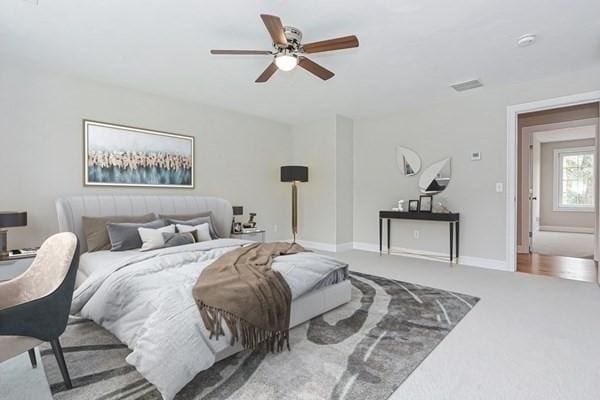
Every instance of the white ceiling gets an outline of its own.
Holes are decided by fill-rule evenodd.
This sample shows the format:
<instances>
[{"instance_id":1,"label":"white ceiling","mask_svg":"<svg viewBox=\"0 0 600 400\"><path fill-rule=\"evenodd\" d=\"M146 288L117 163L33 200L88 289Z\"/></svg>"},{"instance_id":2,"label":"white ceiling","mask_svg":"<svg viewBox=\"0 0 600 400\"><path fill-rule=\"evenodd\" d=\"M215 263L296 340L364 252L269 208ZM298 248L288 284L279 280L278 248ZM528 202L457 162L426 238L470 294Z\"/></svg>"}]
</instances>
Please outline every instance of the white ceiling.
<instances>
[{"instance_id":1,"label":"white ceiling","mask_svg":"<svg viewBox=\"0 0 600 400\"><path fill-rule=\"evenodd\" d=\"M12 59L79 76L154 93L211 104L290 123L314 119L333 113L362 117L392 112L406 106L417 106L465 95L453 92L449 84L479 77L486 86L536 79L565 71L583 69L600 63L600 1L596 0L318 0L288 1L229 0L225 1L181 0L40 0L37 6L25 0L1 0L0 5L0 65ZM284 23L303 29L305 42L356 33L360 41L360 48L310 56L337 75L325 83L300 69L287 73L279 72L266 84L255 84L254 80L270 62L269 56L210 56L210 48L270 49L270 39L259 17L260 12L280 15ZM538 34L537 45L526 48L517 48L516 39L526 33Z\"/></svg>"}]
</instances>

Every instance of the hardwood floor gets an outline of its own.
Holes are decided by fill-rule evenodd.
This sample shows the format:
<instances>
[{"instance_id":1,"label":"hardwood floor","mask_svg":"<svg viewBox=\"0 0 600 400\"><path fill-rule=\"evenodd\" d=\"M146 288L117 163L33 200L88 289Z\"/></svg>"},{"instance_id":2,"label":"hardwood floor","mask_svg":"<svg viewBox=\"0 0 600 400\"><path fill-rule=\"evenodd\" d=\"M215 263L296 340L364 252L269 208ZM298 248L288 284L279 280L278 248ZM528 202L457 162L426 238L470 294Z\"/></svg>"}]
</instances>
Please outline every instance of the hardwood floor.
<instances>
[{"instance_id":1,"label":"hardwood floor","mask_svg":"<svg viewBox=\"0 0 600 400\"><path fill-rule=\"evenodd\" d=\"M558 256L550 256L533 253L531 254L517 254L517 271L522 272L557 277L567 279L591 282L597 282L597 264L594 260L578 258Z\"/></svg>"}]
</instances>

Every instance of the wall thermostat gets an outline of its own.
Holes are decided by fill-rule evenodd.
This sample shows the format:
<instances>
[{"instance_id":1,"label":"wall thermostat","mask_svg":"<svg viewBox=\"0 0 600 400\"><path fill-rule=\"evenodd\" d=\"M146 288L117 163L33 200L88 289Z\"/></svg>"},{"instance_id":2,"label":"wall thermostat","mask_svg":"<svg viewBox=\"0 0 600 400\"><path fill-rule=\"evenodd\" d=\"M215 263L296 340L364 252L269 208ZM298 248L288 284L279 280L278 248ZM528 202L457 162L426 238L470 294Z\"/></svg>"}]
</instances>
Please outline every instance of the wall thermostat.
<instances>
[{"instance_id":1,"label":"wall thermostat","mask_svg":"<svg viewBox=\"0 0 600 400\"><path fill-rule=\"evenodd\" d=\"M481 153L479 152L472 152L471 155L471 160L473 161L477 161L481 160Z\"/></svg>"}]
</instances>

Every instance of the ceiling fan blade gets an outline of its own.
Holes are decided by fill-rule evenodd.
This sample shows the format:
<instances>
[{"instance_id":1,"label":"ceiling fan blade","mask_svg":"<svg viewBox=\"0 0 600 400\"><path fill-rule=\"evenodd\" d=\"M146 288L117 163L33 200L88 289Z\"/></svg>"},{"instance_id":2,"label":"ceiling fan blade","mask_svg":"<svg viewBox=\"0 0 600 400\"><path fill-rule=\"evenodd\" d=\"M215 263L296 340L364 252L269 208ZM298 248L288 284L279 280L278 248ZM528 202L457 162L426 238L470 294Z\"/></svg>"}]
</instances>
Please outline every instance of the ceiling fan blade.
<instances>
[{"instance_id":1,"label":"ceiling fan blade","mask_svg":"<svg viewBox=\"0 0 600 400\"><path fill-rule=\"evenodd\" d=\"M268 31L274 43L282 47L287 47L288 43L286 37L284 33L284 29L280 18L276 16L271 15L261 14L260 16Z\"/></svg>"},{"instance_id":2,"label":"ceiling fan blade","mask_svg":"<svg viewBox=\"0 0 600 400\"><path fill-rule=\"evenodd\" d=\"M331 39L315 42L305 44L302 46L304 53L315 53L350 48L359 47L359 42L357 37L353 35L348 36Z\"/></svg>"},{"instance_id":3,"label":"ceiling fan blade","mask_svg":"<svg viewBox=\"0 0 600 400\"><path fill-rule=\"evenodd\" d=\"M274 62L272 62L263 72L256 80L255 83L263 83L269 80L270 78L277 70L278 69Z\"/></svg>"},{"instance_id":4,"label":"ceiling fan blade","mask_svg":"<svg viewBox=\"0 0 600 400\"><path fill-rule=\"evenodd\" d=\"M214 55L272 55L272 52L264 50L210 50L210 53Z\"/></svg>"},{"instance_id":5,"label":"ceiling fan blade","mask_svg":"<svg viewBox=\"0 0 600 400\"><path fill-rule=\"evenodd\" d=\"M324 80L327 80L333 77L335 74L318 64L305 57L299 57L298 65L311 73Z\"/></svg>"}]
</instances>

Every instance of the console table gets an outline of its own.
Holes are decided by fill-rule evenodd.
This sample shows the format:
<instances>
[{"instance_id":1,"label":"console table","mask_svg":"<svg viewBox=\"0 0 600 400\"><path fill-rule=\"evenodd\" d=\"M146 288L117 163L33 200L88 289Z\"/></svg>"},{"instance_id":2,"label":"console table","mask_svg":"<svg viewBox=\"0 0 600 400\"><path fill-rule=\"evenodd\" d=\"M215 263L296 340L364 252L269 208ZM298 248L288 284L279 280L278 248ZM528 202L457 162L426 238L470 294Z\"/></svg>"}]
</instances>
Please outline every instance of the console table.
<instances>
[{"instance_id":1,"label":"console table","mask_svg":"<svg viewBox=\"0 0 600 400\"><path fill-rule=\"evenodd\" d=\"M382 254L383 246L382 233L383 235L383 220L387 219L387 245L388 255L390 252L390 227L392 219L407 220L421 220L447 222L449 225L449 241L450 247L449 256L451 263L453 260L453 250L455 246L456 258L458 261L459 253L459 213L438 213L398 211L392 211L384 210L379 212L379 239L380 255ZM454 236L457 239L454 241Z\"/></svg>"}]
</instances>

